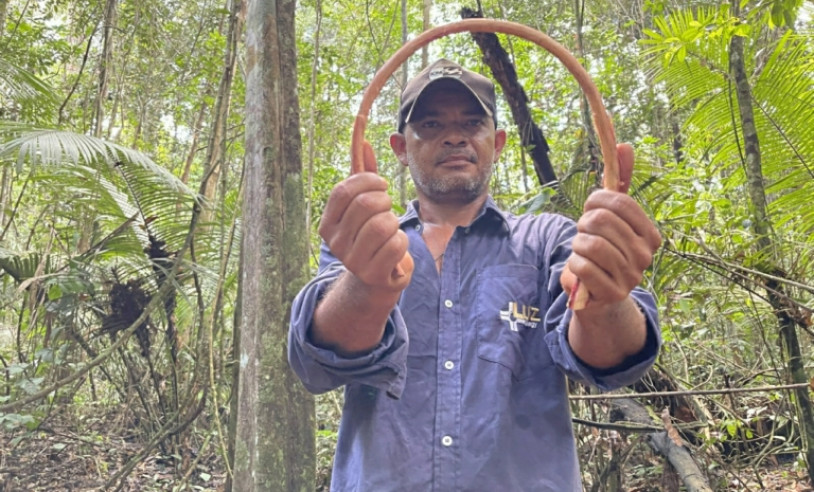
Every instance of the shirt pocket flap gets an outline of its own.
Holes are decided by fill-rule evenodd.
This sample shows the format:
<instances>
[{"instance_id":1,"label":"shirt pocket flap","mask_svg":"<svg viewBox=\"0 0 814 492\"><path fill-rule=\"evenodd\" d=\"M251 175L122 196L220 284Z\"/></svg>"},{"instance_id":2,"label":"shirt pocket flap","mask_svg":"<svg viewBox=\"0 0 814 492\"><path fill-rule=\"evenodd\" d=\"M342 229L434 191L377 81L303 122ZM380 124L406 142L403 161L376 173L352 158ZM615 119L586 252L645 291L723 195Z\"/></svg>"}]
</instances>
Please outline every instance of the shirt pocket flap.
<instances>
[{"instance_id":1,"label":"shirt pocket flap","mask_svg":"<svg viewBox=\"0 0 814 492\"><path fill-rule=\"evenodd\" d=\"M488 267L478 272L478 284L476 304L477 318L478 358L501 365L510 370L516 379L522 379L527 363L528 349L538 344L532 343L533 339L541 339L543 334L537 335L537 331L543 330L538 288L539 270L531 264L508 264ZM546 353L534 356L547 358L550 364L550 356Z\"/></svg>"}]
</instances>

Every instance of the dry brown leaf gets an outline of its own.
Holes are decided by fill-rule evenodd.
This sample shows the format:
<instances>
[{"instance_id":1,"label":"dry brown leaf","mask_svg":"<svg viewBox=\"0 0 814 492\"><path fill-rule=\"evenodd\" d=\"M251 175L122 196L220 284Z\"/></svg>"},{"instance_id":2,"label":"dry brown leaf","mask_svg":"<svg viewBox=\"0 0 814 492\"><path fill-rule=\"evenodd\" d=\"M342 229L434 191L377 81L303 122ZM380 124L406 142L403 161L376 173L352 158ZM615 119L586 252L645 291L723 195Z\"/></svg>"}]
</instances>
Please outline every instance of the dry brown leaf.
<instances>
[{"instance_id":1,"label":"dry brown leaf","mask_svg":"<svg viewBox=\"0 0 814 492\"><path fill-rule=\"evenodd\" d=\"M672 423L670 414L669 409L665 407L661 414L661 418L663 422L669 438L679 447L686 447L685 443L675 428Z\"/></svg>"}]
</instances>

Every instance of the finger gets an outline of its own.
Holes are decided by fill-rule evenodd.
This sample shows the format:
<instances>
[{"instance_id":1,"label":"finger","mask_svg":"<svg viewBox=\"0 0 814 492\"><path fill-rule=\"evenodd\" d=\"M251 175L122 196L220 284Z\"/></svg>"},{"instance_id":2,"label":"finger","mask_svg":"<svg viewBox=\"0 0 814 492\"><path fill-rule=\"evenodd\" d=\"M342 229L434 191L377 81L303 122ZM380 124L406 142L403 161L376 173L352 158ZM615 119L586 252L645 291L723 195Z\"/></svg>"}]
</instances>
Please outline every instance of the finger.
<instances>
[{"instance_id":1,"label":"finger","mask_svg":"<svg viewBox=\"0 0 814 492\"><path fill-rule=\"evenodd\" d=\"M398 220L391 210L392 200L386 192L378 191L374 192L367 192L356 196L351 202L338 222L330 226L320 227L320 232L335 255L344 262L347 255L357 248L356 243L360 233L369 221L377 221L386 220L397 224Z\"/></svg>"},{"instance_id":2,"label":"finger","mask_svg":"<svg viewBox=\"0 0 814 492\"><path fill-rule=\"evenodd\" d=\"M341 259L346 267L358 275L360 271L371 268L371 260L382 247L400 230L398 220L392 212L388 211L374 215L361 225L347 252L347 256ZM392 260L391 268L395 265L404 253Z\"/></svg>"},{"instance_id":3,"label":"finger","mask_svg":"<svg viewBox=\"0 0 814 492\"><path fill-rule=\"evenodd\" d=\"M394 279L397 283L399 278L393 279L393 272L404 259L407 252L409 242L405 233L399 229L394 234L385 238L377 237L375 247L367 247L371 245L366 243L366 252L357 256L354 251L354 270L346 264L349 269L364 282L370 285L390 285ZM403 275L407 275L412 272L402 271Z\"/></svg>"},{"instance_id":4,"label":"finger","mask_svg":"<svg viewBox=\"0 0 814 492\"><path fill-rule=\"evenodd\" d=\"M412 258L408 251L409 241L406 235L403 231L399 230L378 250L371 260L370 267L380 273L387 277L387 286L405 288L411 277L413 269L413 263ZM394 275L396 270L399 270L398 274Z\"/></svg>"},{"instance_id":5,"label":"finger","mask_svg":"<svg viewBox=\"0 0 814 492\"><path fill-rule=\"evenodd\" d=\"M363 143L363 157L364 169L366 172L377 173L377 164L374 152L370 143L366 139Z\"/></svg>"},{"instance_id":6,"label":"finger","mask_svg":"<svg viewBox=\"0 0 814 492\"><path fill-rule=\"evenodd\" d=\"M616 282L607 272L591 261L574 252L568 260L568 267L579 279L581 285L588 290L591 299L603 302L612 302L622 300L629 294L632 287L628 288Z\"/></svg>"},{"instance_id":7,"label":"finger","mask_svg":"<svg viewBox=\"0 0 814 492\"><path fill-rule=\"evenodd\" d=\"M377 226L378 221L387 221L389 226L398 227L398 219L392 211L392 200L386 192L369 192L358 196L350 203L338 226L354 244L359 240L359 235L363 233L369 222L373 221L374 233L382 230ZM390 234L394 233L392 227L385 232Z\"/></svg>"},{"instance_id":8,"label":"finger","mask_svg":"<svg viewBox=\"0 0 814 492\"><path fill-rule=\"evenodd\" d=\"M625 251L620 249L601 236L596 236L588 234L578 234L573 240L573 252L592 264L600 270L597 274L604 273L608 280L623 290L628 291L640 283L644 269L652 262L652 256L646 251L637 254L633 249ZM582 276L582 272L574 270L575 274L587 282ZM628 254L634 258L627 258Z\"/></svg>"},{"instance_id":9,"label":"finger","mask_svg":"<svg viewBox=\"0 0 814 492\"><path fill-rule=\"evenodd\" d=\"M353 175L334 186L328 199L321 219L320 228L327 227L333 227L339 223L351 202L360 194L373 191L386 191L388 186L386 181L382 178L376 175L369 173L361 173Z\"/></svg>"},{"instance_id":10,"label":"finger","mask_svg":"<svg viewBox=\"0 0 814 492\"><path fill-rule=\"evenodd\" d=\"M588 243L595 249L582 252L583 256L587 256L600 264L615 252L609 252L599 247L612 248L622 256L621 260L640 270L646 269L652 261L652 256L657 246L651 245L647 239L637 234L630 224L626 222L618 215L607 209L600 208L585 213L580 219L577 225L579 233L576 237L586 236L593 238L602 238L605 242Z\"/></svg>"},{"instance_id":11,"label":"finger","mask_svg":"<svg viewBox=\"0 0 814 492\"><path fill-rule=\"evenodd\" d=\"M615 215L630 227L635 234L643 238L654 252L661 244L661 237L656 227L644 211L634 199L626 194L605 190L598 190L589 196L585 203L584 212L578 224L578 229L582 231L591 232L611 215ZM607 212L600 212L603 208Z\"/></svg>"},{"instance_id":12,"label":"finger","mask_svg":"<svg viewBox=\"0 0 814 492\"><path fill-rule=\"evenodd\" d=\"M617 191L624 193L628 192L630 187L634 163L634 152L632 146L626 143L617 144L617 157L619 172L619 188Z\"/></svg>"},{"instance_id":13,"label":"finger","mask_svg":"<svg viewBox=\"0 0 814 492\"><path fill-rule=\"evenodd\" d=\"M569 267L569 263L566 263L560 277L560 283L564 290L566 294L570 297L575 285L577 281L577 277L573 274Z\"/></svg>"}]
</instances>

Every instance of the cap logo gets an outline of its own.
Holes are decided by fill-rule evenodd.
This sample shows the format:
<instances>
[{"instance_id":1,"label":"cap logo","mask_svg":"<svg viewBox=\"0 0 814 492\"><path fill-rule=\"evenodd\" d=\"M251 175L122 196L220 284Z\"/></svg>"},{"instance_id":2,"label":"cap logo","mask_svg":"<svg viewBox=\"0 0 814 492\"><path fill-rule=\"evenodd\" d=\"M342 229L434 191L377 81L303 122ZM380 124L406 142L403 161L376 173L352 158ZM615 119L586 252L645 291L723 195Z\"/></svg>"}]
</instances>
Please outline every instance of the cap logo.
<instances>
[{"instance_id":1,"label":"cap logo","mask_svg":"<svg viewBox=\"0 0 814 492\"><path fill-rule=\"evenodd\" d=\"M433 80L444 77L451 77L460 79L463 74L461 67L448 66L450 67L441 67L432 69L429 73L428 76L430 80Z\"/></svg>"}]
</instances>

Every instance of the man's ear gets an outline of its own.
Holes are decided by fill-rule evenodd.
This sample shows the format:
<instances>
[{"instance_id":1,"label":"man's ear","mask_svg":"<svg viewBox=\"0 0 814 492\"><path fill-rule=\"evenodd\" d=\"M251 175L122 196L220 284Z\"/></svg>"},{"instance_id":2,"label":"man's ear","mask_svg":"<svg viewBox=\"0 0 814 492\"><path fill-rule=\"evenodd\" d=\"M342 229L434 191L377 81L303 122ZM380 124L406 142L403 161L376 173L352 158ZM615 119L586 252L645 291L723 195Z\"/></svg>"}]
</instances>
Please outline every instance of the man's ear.
<instances>
[{"instance_id":1,"label":"man's ear","mask_svg":"<svg viewBox=\"0 0 814 492\"><path fill-rule=\"evenodd\" d=\"M495 152L494 161L497 161L506 143L507 139L507 134L504 129L498 128L495 132Z\"/></svg>"},{"instance_id":2,"label":"man's ear","mask_svg":"<svg viewBox=\"0 0 814 492\"><path fill-rule=\"evenodd\" d=\"M406 139L402 133L392 133L390 137L389 143L395 155L402 165L407 166L408 164L406 148Z\"/></svg>"}]
</instances>

